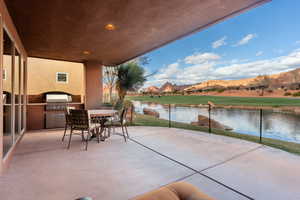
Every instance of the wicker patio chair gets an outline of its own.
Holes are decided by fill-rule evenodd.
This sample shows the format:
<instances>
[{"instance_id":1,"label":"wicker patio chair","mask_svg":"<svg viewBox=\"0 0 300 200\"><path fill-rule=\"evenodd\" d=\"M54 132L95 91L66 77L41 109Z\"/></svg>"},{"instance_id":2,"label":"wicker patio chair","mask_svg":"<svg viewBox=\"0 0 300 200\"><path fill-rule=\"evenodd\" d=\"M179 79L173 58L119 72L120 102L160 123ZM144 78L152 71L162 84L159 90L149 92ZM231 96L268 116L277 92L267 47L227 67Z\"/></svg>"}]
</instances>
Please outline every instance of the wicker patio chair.
<instances>
[{"instance_id":1,"label":"wicker patio chair","mask_svg":"<svg viewBox=\"0 0 300 200\"><path fill-rule=\"evenodd\" d=\"M105 125L108 131L109 130L110 130L112 127L114 131L113 131L115 134L115 128L117 127L121 127L123 136L126 143L128 137L130 136L129 135L127 128L126 121L127 108L123 108L119 114L114 117L108 122Z\"/></svg>"},{"instance_id":2,"label":"wicker patio chair","mask_svg":"<svg viewBox=\"0 0 300 200\"><path fill-rule=\"evenodd\" d=\"M65 126L64 133L62 138L62 142L64 142L65 136L67 136L67 134L66 134L68 129L71 129L72 122L71 121L71 117L70 110L75 109L75 107L66 107L65 114ZM84 137L82 137L82 140L84 140Z\"/></svg>"},{"instance_id":3,"label":"wicker patio chair","mask_svg":"<svg viewBox=\"0 0 300 200\"><path fill-rule=\"evenodd\" d=\"M81 134L84 139L84 132L87 132L87 135L85 139L86 145L85 149L86 151L88 147L88 143L90 136L91 138L91 132L92 132L96 133L98 140L99 143L100 141L99 130L100 126L99 125L95 123L91 123L90 119L89 121L88 112L85 110L70 110L71 120L71 130L69 139L68 148L69 149L70 147L73 131L81 131Z\"/></svg>"},{"instance_id":4,"label":"wicker patio chair","mask_svg":"<svg viewBox=\"0 0 300 200\"><path fill-rule=\"evenodd\" d=\"M64 139L66 135L66 133L69 127L70 129L71 127L71 123L72 125L71 121L71 117L70 113L66 112L65 113L65 126L64 133L62 138L62 142L64 142Z\"/></svg>"}]
</instances>

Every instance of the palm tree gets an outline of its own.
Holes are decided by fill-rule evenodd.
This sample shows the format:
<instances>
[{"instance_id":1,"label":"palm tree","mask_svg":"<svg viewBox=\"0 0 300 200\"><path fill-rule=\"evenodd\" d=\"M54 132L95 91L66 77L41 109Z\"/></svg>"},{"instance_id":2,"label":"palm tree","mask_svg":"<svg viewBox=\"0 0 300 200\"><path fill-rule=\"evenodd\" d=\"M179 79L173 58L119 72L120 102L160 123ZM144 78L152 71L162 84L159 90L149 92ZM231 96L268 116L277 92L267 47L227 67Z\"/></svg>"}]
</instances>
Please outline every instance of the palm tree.
<instances>
[{"instance_id":1,"label":"palm tree","mask_svg":"<svg viewBox=\"0 0 300 200\"><path fill-rule=\"evenodd\" d=\"M122 64L118 67L117 72L117 77L116 86L118 93L120 102L123 102L126 95L128 91L134 91L138 89L143 85L146 80L145 72L144 68L139 65L138 62L127 62L129 63Z\"/></svg>"}]
</instances>

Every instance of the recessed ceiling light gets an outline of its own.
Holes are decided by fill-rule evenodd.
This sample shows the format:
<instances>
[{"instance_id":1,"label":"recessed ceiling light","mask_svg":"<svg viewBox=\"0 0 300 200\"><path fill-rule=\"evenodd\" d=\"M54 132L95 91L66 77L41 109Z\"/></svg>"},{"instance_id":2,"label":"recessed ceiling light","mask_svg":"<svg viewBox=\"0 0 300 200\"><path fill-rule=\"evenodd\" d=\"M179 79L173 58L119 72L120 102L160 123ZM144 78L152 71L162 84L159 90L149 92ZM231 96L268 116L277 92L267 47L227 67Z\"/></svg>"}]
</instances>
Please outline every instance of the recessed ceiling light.
<instances>
[{"instance_id":1,"label":"recessed ceiling light","mask_svg":"<svg viewBox=\"0 0 300 200\"><path fill-rule=\"evenodd\" d=\"M105 24L105 29L111 31L116 29L116 26L114 24L110 24L110 23L106 25Z\"/></svg>"},{"instance_id":2,"label":"recessed ceiling light","mask_svg":"<svg viewBox=\"0 0 300 200\"><path fill-rule=\"evenodd\" d=\"M90 52L88 51L83 51L83 54L88 55L90 55Z\"/></svg>"}]
</instances>

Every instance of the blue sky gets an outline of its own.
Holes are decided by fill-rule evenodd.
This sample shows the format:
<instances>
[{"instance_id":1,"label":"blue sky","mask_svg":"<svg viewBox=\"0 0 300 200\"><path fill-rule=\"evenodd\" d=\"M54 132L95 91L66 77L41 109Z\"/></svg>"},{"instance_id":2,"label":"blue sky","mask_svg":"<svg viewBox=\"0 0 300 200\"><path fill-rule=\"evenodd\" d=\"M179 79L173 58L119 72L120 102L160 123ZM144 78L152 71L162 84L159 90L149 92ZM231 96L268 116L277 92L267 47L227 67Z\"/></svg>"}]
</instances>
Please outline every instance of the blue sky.
<instances>
[{"instance_id":1,"label":"blue sky","mask_svg":"<svg viewBox=\"0 0 300 200\"><path fill-rule=\"evenodd\" d=\"M208 80L219 79L227 80L244 78L267 74L272 74L291 70L300 67L300 0L273 0L273 1L217 24L207 29L186 37L146 54L151 59L150 63L145 68L149 72L159 71L148 80L145 86L154 85L159 86L167 81L179 84L188 84L200 82Z\"/></svg>"}]
</instances>

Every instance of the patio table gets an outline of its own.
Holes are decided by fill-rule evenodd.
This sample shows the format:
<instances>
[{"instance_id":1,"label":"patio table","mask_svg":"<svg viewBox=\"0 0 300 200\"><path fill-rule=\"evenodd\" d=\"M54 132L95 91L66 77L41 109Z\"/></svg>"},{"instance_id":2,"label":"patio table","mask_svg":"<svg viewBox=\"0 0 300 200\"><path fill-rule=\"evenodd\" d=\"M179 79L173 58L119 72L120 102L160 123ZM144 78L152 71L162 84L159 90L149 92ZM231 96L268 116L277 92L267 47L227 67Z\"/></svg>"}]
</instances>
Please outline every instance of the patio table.
<instances>
[{"instance_id":1,"label":"patio table","mask_svg":"<svg viewBox=\"0 0 300 200\"><path fill-rule=\"evenodd\" d=\"M93 120L93 118L96 122L100 124L100 129L99 133L101 138L101 141L105 141L106 137L103 137L102 134L104 131L105 126L105 122L107 121L109 117L113 117L119 111L115 110L95 109L91 109L87 111L90 119ZM93 139L95 135L93 134L91 138L92 139Z\"/></svg>"}]
</instances>

